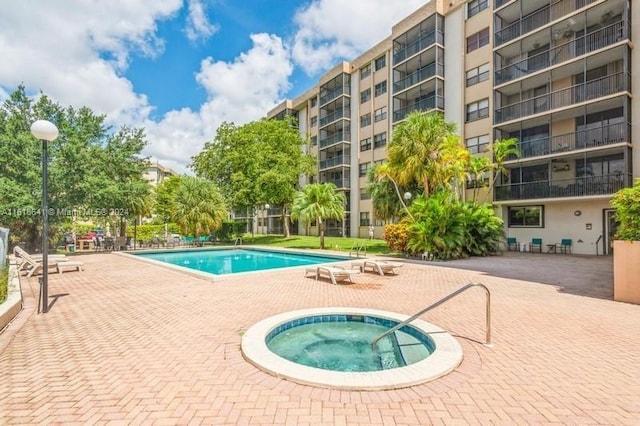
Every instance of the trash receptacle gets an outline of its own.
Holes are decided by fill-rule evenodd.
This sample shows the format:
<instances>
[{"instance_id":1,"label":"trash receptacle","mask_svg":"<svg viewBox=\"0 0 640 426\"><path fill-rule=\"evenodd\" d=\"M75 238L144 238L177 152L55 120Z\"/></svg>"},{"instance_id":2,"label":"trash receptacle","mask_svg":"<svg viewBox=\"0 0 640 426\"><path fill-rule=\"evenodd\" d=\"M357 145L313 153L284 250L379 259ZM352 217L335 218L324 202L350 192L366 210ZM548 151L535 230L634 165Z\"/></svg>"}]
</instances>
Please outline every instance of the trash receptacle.
<instances>
[{"instance_id":1,"label":"trash receptacle","mask_svg":"<svg viewBox=\"0 0 640 426\"><path fill-rule=\"evenodd\" d=\"M75 253L75 245L67 245L66 248L66 250L70 253Z\"/></svg>"},{"instance_id":2,"label":"trash receptacle","mask_svg":"<svg viewBox=\"0 0 640 426\"><path fill-rule=\"evenodd\" d=\"M520 252L526 252L526 243L521 243L520 246Z\"/></svg>"}]
</instances>

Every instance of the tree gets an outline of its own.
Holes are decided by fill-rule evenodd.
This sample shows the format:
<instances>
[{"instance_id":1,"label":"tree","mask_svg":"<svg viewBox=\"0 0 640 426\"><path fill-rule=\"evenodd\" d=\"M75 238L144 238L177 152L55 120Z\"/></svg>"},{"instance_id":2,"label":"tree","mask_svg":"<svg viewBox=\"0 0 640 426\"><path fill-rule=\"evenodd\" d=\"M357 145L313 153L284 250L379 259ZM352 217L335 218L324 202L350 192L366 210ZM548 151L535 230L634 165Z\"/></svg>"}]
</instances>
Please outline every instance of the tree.
<instances>
[{"instance_id":1,"label":"tree","mask_svg":"<svg viewBox=\"0 0 640 426\"><path fill-rule=\"evenodd\" d=\"M30 124L37 119L46 119L54 123L60 131L59 137L48 145L49 157L48 204L54 213L49 215L50 239L66 225L72 221L72 212L89 215L91 220L101 220L106 218L95 216L96 211L108 213L114 209L125 210L129 204L128 198L137 192L132 192L130 186L148 185L143 178L145 161L140 154L146 143L141 130L123 128L115 132L104 124L105 117L94 113L88 108L64 108L54 103L43 93L35 101L27 96L24 86L19 86L0 107L0 208L13 214L3 215L0 220L12 229L12 240L26 241L29 251L39 246L41 226L40 210L42 193L41 143L30 134Z\"/></svg>"},{"instance_id":2,"label":"tree","mask_svg":"<svg viewBox=\"0 0 640 426\"><path fill-rule=\"evenodd\" d=\"M492 183L492 187L495 187L495 184L499 175L504 174L508 171L504 166L505 161L514 158L520 158L520 151L518 145L518 140L515 138L508 138L510 139L495 140L492 147L493 157L493 167L495 171Z\"/></svg>"},{"instance_id":3,"label":"tree","mask_svg":"<svg viewBox=\"0 0 640 426\"><path fill-rule=\"evenodd\" d=\"M488 157L484 156L480 156L476 157L472 157L469 162L468 171L469 179L474 182L473 191L473 201L477 200L478 191L480 186L488 186L488 183L485 183L485 175L491 171L493 167L491 161Z\"/></svg>"},{"instance_id":4,"label":"tree","mask_svg":"<svg viewBox=\"0 0 640 426\"><path fill-rule=\"evenodd\" d=\"M288 211L295 195L300 174L311 172L314 162L311 156L304 154L303 149L304 143L291 117L284 120L272 120L264 119L248 123L239 127L231 123L224 123L219 127L214 141L206 143L202 151L193 157L191 166L198 176L209 179L216 183L229 203L234 208L240 208L252 213L257 206L268 204L282 208L285 236L289 237L288 218Z\"/></svg>"},{"instance_id":5,"label":"tree","mask_svg":"<svg viewBox=\"0 0 640 426\"><path fill-rule=\"evenodd\" d=\"M401 186L407 186L414 182L421 183L424 195L428 197L431 192L437 188L459 184L459 179L465 171L464 162L468 160L468 151L462 147L459 137L455 133L455 124L445 122L443 114L437 112L425 113L417 111L409 114L405 120L396 127L387 152L389 175Z\"/></svg>"},{"instance_id":6,"label":"tree","mask_svg":"<svg viewBox=\"0 0 640 426\"><path fill-rule=\"evenodd\" d=\"M320 248L325 249L324 238L324 223L325 219L334 219L338 220L342 219L345 211L345 196L343 192L338 192L336 186L330 182L323 184L310 184L305 186L295 197L293 204L291 216L294 220L298 218L305 222L309 222L316 220L318 224L320 240Z\"/></svg>"},{"instance_id":7,"label":"tree","mask_svg":"<svg viewBox=\"0 0 640 426\"><path fill-rule=\"evenodd\" d=\"M156 187L154 195L155 199L154 210L155 214L161 218L163 223L171 222L175 209L175 202L176 192L182 180L182 176L171 176L161 181Z\"/></svg>"},{"instance_id":8,"label":"tree","mask_svg":"<svg viewBox=\"0 0 640 426\"><path fill-rule=\"evenodd\" d=\"M175 192L173 220L180 228L182 233L195 236L197 242L201 235L205 235L220 228L223 222L227 217L227 208L225 204L221 193L214 183L201 178L184 176L180 178L180 183Z\"/></svg>"}]
</instances>

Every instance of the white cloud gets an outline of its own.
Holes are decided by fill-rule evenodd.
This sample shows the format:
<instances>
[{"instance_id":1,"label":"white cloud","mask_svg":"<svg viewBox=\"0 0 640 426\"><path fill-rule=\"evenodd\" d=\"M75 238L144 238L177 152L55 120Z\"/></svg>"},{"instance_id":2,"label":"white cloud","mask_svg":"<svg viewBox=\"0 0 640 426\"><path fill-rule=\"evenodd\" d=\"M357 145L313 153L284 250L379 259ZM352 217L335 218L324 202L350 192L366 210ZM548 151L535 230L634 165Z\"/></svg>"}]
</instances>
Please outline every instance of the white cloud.
<instances>
[{"instance_id":1,"label":"white cloud","mask_svg":"<svg viewBox=\"0 0 640 426\"><path fill-rule=\"evenodd\" d=\"M206 14L205 8L201 0L188 0L188 9L187 26L185 30L188 39L193 42L200 40L206 40L219 30L218 26L210 23Z\"/></svg>"},{"instance_id":2,"label":"white cloud","mask_svg":"<svg viewBox=\"0 0 640 426\"><path fill-rule=\"evenodd\" d=\"M147 122L145 126L153 143L145 152L179 172L184 172L186 164L190 162L190 158L201 150L205 142L214 139L216 130L221 123L225 121L241 124L263 117L285 94L289 87L288 79L293 70L288 51L279 36L265 34L250 35L254 45L249 51L241 53L233 62L229 63L208 58L202 61L200 70L195 79L204 87L208 94L208 101L197 111L186 109L169 113L158 123Z\"/></svg>"},{"instance_id":3,"label":"white cloud","mask_svg":"<svg viewBox=\"0 0 640 426\"><path fill-rule=\"evenodd\" d=\"M355 58L362 52L375 45L389 35L394 24L426 3L424 0L404 0L400 1L378 0L315 0L297 12L294 19L297 26L293 41L292 53L294 61L311 75L334 66L342 59L349 60Z\"/></svg>"},{"instance_id":4,"label":"white cloud","mask_svg":"<svg viewBox=\"0 0 640 426\"><path fill-rule=\"evenodd\" d=\"M135 92L130 82L118 74L128 66L131 51L151 56L159 54L163 48L163 42L155 36L157 21L168 18L177 12L182 5L181 0L159 0L152 2L141 0L118 2L83 1L51 0L45 1L26 0L18 2L4 2L0 16L0 57L3 63L0 67L0 85L11 92L22 82L30 93L42 91L61 105L88 106L96 113L106 114L111 123L135 124L137 120L147 115L150 107L145 96Z\"/></svg>"}]
</instances>

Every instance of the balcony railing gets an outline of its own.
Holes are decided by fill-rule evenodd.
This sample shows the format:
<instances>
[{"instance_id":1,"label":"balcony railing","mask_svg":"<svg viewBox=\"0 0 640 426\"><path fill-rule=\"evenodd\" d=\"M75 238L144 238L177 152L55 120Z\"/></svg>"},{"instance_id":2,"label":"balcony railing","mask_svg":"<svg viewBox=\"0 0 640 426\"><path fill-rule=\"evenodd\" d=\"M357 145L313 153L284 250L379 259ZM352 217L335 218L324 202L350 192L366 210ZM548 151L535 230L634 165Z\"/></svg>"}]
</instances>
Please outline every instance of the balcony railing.
<instances>
[{"instance_id":1,"label":"balcony railing","mask_svg":"<svg viewBox=\"0 0 640 426\"><path fill-rule=\"evenodd\" d=\"M496 9L513 0L495 0L495 7Z\"/></svg>"},{"instance_id":2,"label":"balcony railing","mask_svg":"<svg viewBox=\"0 0 640 426\"><path fill-rule=\"evenodd\" d=\"M320 105L323 105L332 100L344 94L349 95L350 93L350 85L344 85L325 93L320 97L319 102Z\"/></svg>"},{"instance_id":3,"label":"balcony railing","mask_svg":"<svg viewBox=\"0 0 640 426\"><path fill-rule=\"evenodd\" d=\"M580 37L574 39L568 42L532 56L526 58L526 53L521 56L522 59L496 71L495 76L495 84L498 85L521 77L551 66L559 64L577 57L606 47L626 38L628 33L624 28L628 28L622 20L606 27Z\"/></svg>"},{"instance_id":4,"label":"balcony railing","mask_svg":"<svg viewBox=\"0 0 640 426\"><path fill-rule=\"evenodd\" d=\"M438 75L444 78L444 64L437 64L437 68L435 62L432 63L421 68L417 70L400 80L394 83L394 92L398 92L434 76Z\"/></svg>"},{"instance_id":5,"label":"balcony railing","mask_svg":"<svg viewBox=\"0 0 640 426\"><path fill-rule=\"evenodd\" d=\"M323 183L333 183L338 189L342 189L344 188L348 189L351 187L350 180L347 178L342 178L344 179L330 180L323 181Z\"/></svg>"},{"instance_id":6,"label":"balcony railing","mask_svg":"<svg viewBox=\"0 0 640 426\"><path fill-rule=\"evenodd\" d=\"M322 148L329 146L342 141L351 141L351 136L349 130L344 132L339 132L331 136L319 140L319 147Z\"/></svg>"},{"instance_id":7,"label":"balcony railing","mask_svg":"<svg viewBox=\"0 0 640 426\"><path fill-rule=\"evenodd\" d=\"M320 119L320 127L322 127L340 118L349 118L350 113L350 109L348 108L339 108L339 109L328 115Z\"/></svg>"},{"instance_id":8,"label":"balcony railing","mask_svg":"<svg viewBox=\"0 0 640 426\"><path fill-rule=\"evenodd\" d=\"M625 187L625 175L621 174L614 175L592 176L578 177L567 179L499 185L495 186L494 197L495 201L520 200L552 198L579 197L585 196L606 195L612 194ZM626 179L630 183L631 176L627 174Z\"/></svg>"},{"instance_id":9,"label":"balcony railing","mask_svg":"<svg viewBox=\"0 0 640 426\"><path fill-rule=\"evenodd\" d=\"M326 160L320 161L319 166L320 170L338 166L350 166L350 155L341 155Z\"/></svg>"},{"instance_id":10,"label":"balcony railing","mask_svg":"<svg viewBox=\"0 0 640 426\"><path fill-rule=\"evenodd\" d=\"M598 0L560 0L544 7L510 24L495 33L495 48L514 39L530 32L548 23ZM496 1L496 8L500 7Z\"/></svg>"},{"instance_id":11,"label":"balcony railing","mask_svg":"<svg viewBox=\"0 0 640 426\"><path fill-rule=\"evenodd\" d=\"M410 113L417 110L426 111L437 108L444 110L444 97L438 96L431 96L423 99L418 102L394 111L393 116L393 121L395 122L403 119Z\"/></svg>"},{"instance_id":12,"label":"balcony railing","mask_svg":"<svg viewBox=\"0 0 640 426\"><path fill-rule=\"evenodd\" d=\"M500 108L495 110L494 124L497 124L536 114L545 112L610 95L630 90L631 84L631 78L630 74L623 72L582 83L563 89L535 97Z\"/></svg>"},{"instance_id":13,"label":"balcony railing","mask_svg":"<svg viewBox=\"0 0 640 426\"><path fill-rule=\"evenodd\" d=\"M591 148L615 144L629 141L630 133L631 129L629 124L619 123L592 129L582 130L577 132L531 140L519 143L520 154L520 158L527 158L563 152L575 151L580 149ZM511 156L506 160L515 160L516 156Z\"/></svg>"},{"instance_id":14,"label":"balcony railing","mask_svg":"<svg viewBox=\"0 0 640 426\"><path fill-rule=\"evenodd\" d=\"M394 64L397 64L418 52L423 50L437 42L443 45L444 41L444 36L442 32L431 31L408 45L400 50L394 53Z\"/></svg>"}]
</instances>

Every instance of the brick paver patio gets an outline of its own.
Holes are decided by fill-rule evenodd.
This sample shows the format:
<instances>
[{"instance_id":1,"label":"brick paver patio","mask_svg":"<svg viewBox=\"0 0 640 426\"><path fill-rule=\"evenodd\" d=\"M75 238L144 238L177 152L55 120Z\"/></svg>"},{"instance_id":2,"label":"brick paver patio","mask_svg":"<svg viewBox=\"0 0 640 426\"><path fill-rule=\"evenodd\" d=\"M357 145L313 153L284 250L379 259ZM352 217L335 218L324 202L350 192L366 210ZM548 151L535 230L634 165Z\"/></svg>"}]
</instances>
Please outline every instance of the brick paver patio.
<instances>
[{"instance_id":1,"label":"brick paver patio","mask_svg":"<svg viewBox=\"0 0 640 426\"><path fill-rule=\"evenodd\" d=\"M304 270L294 269L227 277L213 282L113 254L82 255L85 271L50 275L51 306L49 314L36 315L37 279L22 279L25 309L0 336L0 424L288 424L292 425L463 424L640 424L640 306L611 301L611 258L510 253L504 256L443 263L408 262L397 276L357 275L352 285L336 285L304 277ZM412 314L464 284L474 281L486 284L492 291L493 323L493 348L484 347L484 293L477 288L421 317L455 334L464 349L464 362L453 373L429 383L405 389L370 392L339 391L299 385L270 376L244 361L239 348L243 331L261 319L284 311L323 306L365 307Z\"/></svg>"}]
</instances>

